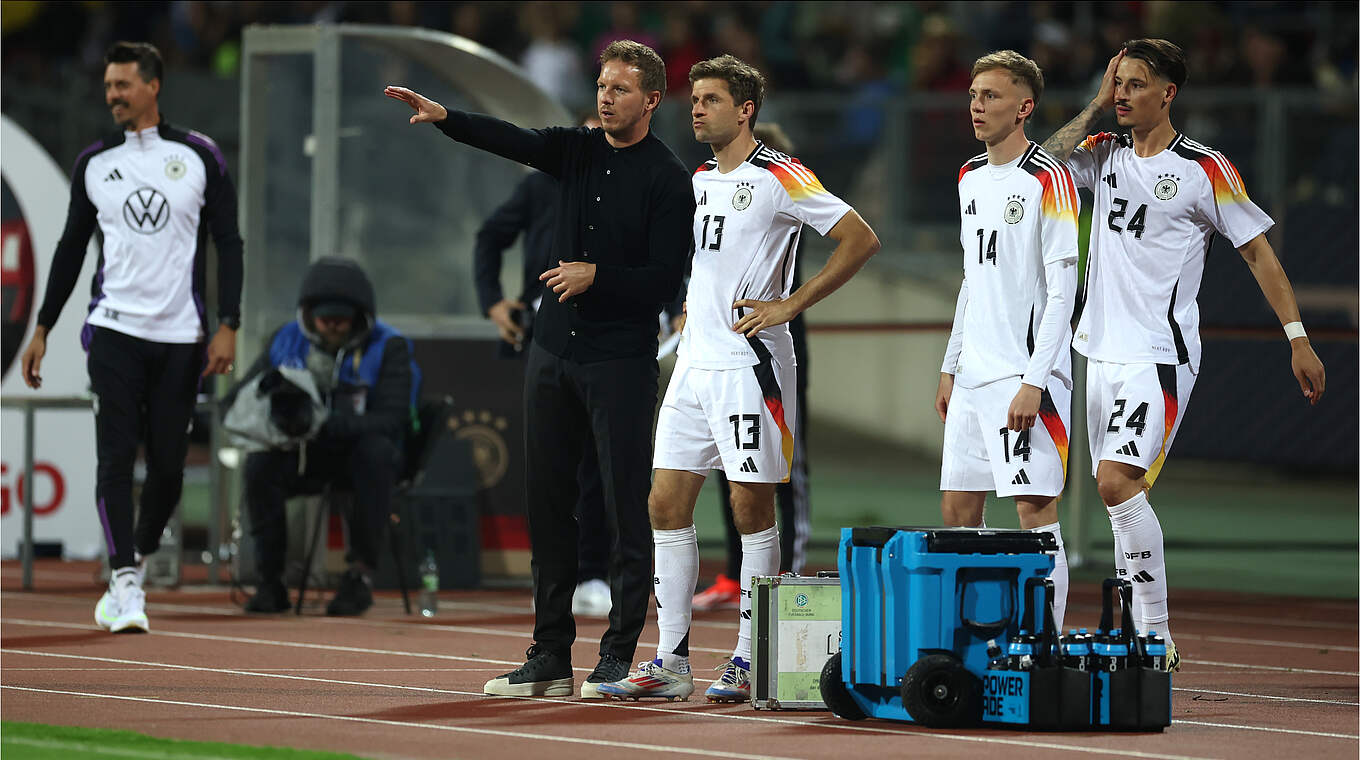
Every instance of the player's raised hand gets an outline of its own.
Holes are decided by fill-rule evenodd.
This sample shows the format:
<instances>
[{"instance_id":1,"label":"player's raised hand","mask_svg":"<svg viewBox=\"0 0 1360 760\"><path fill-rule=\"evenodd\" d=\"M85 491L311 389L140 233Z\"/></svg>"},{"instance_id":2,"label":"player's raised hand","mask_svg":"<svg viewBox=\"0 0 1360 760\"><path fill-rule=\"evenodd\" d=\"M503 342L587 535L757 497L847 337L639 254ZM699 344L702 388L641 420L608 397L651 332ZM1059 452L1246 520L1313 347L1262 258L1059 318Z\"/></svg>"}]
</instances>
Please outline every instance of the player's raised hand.
<instances>
[{"instance_id":1,"label":"player's raised hand","mask_svg":"<svg viewBox=\"0 0 1360 760\"><path fill-rule=\"evenodd\" d=\"M788 300L780 299L765 301L750 299L741 299L733 303L733 309L750 309L733 325L733 331L743 333L748 337L755 337L761 330L789 322L797 315L797 311Z\"/></svg>"},{"instance_id":2,"label":"player's raised hand","mask_svg":"<svg viewBox=\"0 0 1360 760\"><path fill-rule=\"evenodd\" d=\"M1114 107L1115 89L1115 77L1118 66L1125 54L1126 50L1122 48L1115 56L1111 58L1102 79L1099 91L1092 102L1104 111Z\"/></svg>"},{"instance_id":3,"label":"player's raised hand","mask_svg":"<svg viewBox=\"0 0 1360 760\"><path fill-rule=\"evenodd\" d=\"M1291 367L1302 392L1311 405L1316 405L1325 391L1325 368L1313 350L1309 341L1305 337L1291 341L1293 349L1291 361Z\"/></svg>"},{"instance_id":4,"label":"player's raised hand","mask_svg":"<svg viewBox=\"0 0 1360 760\"><path fill-rule=\"evenodd\" d=\"M952 390L954 381L954 375L942 372L935 401L935 407L942 423L946 421L947 411L952 394Z\"/></svg>"},{"instance_id":5,"label":"player's raised hand","mask_svg":"<svg viewBox=\"0 0 1360 760\"><path fill-rule=\"evenodd\" d=\"M1021 383L1020 387L1012 401L1008 410L1008 429L1016 431L1024 431L1033 426L1038 414L1042 395L1041 389L1025 383Z\"/></svg>"},{"instance_id":6,"label":"player's raised hand","mask_svg":"<svg viewBox=\"0 0 1360 760\"><path fill-rule=\"evenodd\" d=\"M407 88L398 86L387 86L384 90L384 94L389 97L406 103L414 109L416 113L409 119L411 124L439 122L447 118L448 112L442 105L419 94Z\"/></svg>"}]
</instances>

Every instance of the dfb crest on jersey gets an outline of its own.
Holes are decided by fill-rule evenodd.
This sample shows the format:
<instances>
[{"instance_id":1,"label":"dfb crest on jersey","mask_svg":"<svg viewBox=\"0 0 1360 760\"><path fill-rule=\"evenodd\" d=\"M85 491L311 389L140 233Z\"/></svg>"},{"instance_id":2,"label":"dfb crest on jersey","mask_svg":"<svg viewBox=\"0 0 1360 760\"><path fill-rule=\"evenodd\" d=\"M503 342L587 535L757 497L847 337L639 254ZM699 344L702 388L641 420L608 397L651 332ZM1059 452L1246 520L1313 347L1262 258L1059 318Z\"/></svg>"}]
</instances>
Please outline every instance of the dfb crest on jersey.
<instances>
[{"instance_id":1,"label":"dfb crest on jersey","mask_svg":"<svg viewBox=\"0 0 1360 760\"><path fill-rule=\"evenodd\" d=\"M1171 175L1162 175L1154 187L1154 194L1157 199L1165 201L1174 197L1178 191L1178 185L1175 178Z\"/></svg>"},{"instance_id":2,"label":"dfb crest on jersey","mask_svg":"<svg viewBox=\"0 0 1360 760\"><path fill-rule=\"evenodd\" d=\"M158 232L165 227L170 216L168 200L154 188L143 187L134 191L123 203L123 216L126 223L134 230L143 234L150 234Z\"/></svg>"},{"instance_id":3,"label":"dfb crest on jersey","mask_svg":"<svg viewBox=\"0 0 1360 760\"><path fill-rule=\"evenodd\" d=\"M1016 196L1011 196L1003 211L1003 219L1008 224L1015 224L1021 221L1024 216L1024 211L1023 198Z\"/></svg>"},{"instance_id":4,"label":"dfb crest on jersey","mask_svg":"<svg viewBox=\"0 0 1360 760\"><path fill-rule=\"evenodd\" d=\"M166 163L164 169L166 177L172 180L177 180L185 176L187 169L185 163L177 157L171 157Z\"/></svg>"},{"instance_id":5,"label":"dfb crest on jersey","mask_svg":"<svg viewBox=\"0 0 1360 760\"><path fill-rule=\"evenodd\" d=\"M740 182L731 202L733 210L742 211L750 207L753 200L753 185L745 182Z\"/></svg>"}]
</instances>

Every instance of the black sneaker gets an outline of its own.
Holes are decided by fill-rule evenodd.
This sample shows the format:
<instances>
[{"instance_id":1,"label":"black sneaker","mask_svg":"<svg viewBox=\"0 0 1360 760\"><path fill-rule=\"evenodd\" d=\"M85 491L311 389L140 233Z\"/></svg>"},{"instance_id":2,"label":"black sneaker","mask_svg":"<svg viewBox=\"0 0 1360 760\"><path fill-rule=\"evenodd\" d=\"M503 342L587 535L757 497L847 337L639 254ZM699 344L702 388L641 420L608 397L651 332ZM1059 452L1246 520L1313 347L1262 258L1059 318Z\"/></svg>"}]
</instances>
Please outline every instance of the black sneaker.
<instances>
[{"instance_id":1,"label":"black sneaker","mask_svg":"<svg viewBox=\"0 0 1360 760\"><path fill-rule=\"evenodd\" d=\"M490 680L484 686L484 694L503 696L570 696L574 690L574 679L569 657L546 649L535 643L526 652L527 662L519 668Z\"/></svg>"},{"instance_id":2,"label":"black sneaker","mask_svg":"<svg viewBox=\"0 0 1360 760\"><path fill-rule=\"evenodd\" d=\"M606 653L601 655L600 659L596 667L583 683L580 695L582 699L605 699L598 691L599 684L610 683L625 679L629 674L629 663L619 659L611 653Z\"/></svg>"},{"instance_id":3,"label":"black sneaker","mask_svg":"<svg viewBox=\"0 0 1360 760\"><path fill-rule=\"evenodd\" d=\"M373 600L370 582L366 576L354 569L350 569L342 576L337 592L327 605L326 614L330 616L354 616L361 615L372 606Z\"/></svg>"},{"instance_id":4,"label":"black sneaker","mask_svg":"<svg viewBox=\"0 0 1360 760\"><path fill-rule=\"evenodd\" d=\"M284 612L290 609L291 605L287 588L279 578L262 580L257 586L256 592L246 603L244 608L246 612L268 614Z\"/></svg>"}]
</instances>

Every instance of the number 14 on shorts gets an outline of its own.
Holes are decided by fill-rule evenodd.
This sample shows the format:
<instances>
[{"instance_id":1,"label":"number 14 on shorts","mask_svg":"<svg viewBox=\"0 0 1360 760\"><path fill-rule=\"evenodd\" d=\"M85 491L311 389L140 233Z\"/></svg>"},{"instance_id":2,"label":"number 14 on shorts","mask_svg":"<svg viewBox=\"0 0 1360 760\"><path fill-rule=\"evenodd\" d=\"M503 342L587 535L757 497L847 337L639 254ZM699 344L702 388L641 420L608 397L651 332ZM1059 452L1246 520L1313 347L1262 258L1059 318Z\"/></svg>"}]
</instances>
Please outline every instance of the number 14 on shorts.
<instances>
[{"instance_id":1,"label":"number 14 on shorts","mask_svg":"<svg viewBox=\"0 0 1360 760\"><path fill-rule=\"evenodd\" d=\"M1011 430L1007 427L1000 427L999 432L1003 442L1003 451L1006 463L1010 463L1012 455L1018 458L1023 462L1029 462L1031 451L1029 430L1018 431L1015 436L1014 448L1012 449L1010 442Z\"/></svg>"}]
</instances>

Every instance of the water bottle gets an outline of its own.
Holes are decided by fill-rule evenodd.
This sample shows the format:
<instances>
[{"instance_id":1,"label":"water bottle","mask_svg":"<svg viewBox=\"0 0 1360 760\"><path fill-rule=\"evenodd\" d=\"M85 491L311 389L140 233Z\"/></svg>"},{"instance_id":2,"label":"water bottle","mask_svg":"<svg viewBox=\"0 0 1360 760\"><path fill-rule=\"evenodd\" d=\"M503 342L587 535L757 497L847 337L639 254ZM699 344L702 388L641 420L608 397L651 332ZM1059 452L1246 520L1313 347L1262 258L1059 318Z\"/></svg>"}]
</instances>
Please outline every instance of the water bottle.
<instances>
[{"instance_id":1,"label":"water bottle","mask_svg":"<svg viewBox=\"0 0 1360 760\"><path fill-rule=\"evenodd\" d=\"M1157 635L1156 630L1149 630L1144 638L1145 646L1145 658L1142 666L1161 671L1166 671L1167 647L1163 638Z\"/></svg>"},{"instance_id":2,"label":"water bottle","mask_svg":"<svg viewBox=\"0 0 1360 760\"><path fill-rule=\"evenodd\" d=\"M419 598L419 605L421 616L428 618L433 617L437 611L438 597L440 578L434 551L429 550L419 569L421 581L421 588Z\"/></svg>"},{"instance_id":3,"label":"water bottle","mask_svg":"<svg viewBox=\"0 0 1360 760\"><path fill-rule=\"evenodd\" d=\"M1032 669L1034 648L1038 637L1030 634L1025 629L1021 629L1018 635L1011 637L1008 648L1007 669L1018 671Z\"/></svg>"}]
</instances>

